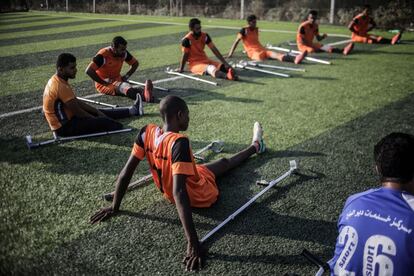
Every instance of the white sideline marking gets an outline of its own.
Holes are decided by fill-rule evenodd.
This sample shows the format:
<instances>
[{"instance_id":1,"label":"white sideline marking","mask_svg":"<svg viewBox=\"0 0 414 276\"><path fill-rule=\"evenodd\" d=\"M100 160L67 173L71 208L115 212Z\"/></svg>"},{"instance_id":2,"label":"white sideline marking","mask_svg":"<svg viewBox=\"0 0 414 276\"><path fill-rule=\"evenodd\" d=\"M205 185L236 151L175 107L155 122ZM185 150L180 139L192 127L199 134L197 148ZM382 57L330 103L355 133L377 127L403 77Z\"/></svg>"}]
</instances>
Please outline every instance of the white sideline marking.
<instances>
[{"instance_id":1,"label":"white sideline marking","mask_svg":"<svg viewBox=\"0 0 414 276\"><path fill-rule=\"evenodd\" d=\"M38 110L41 110L43 106L38 106L34 107L21 110L14 111L2 114L0 114L0 118L4 118L9 117L16 115L30 112ZM93 98L98 97L104 95L102 94L93 94L82 97L84 98Z\"/></svg>"},{"instance_id":2,"label":"white sideline marking","mask_svg":"<svg viewBox=\"0 0 414 276\"><path fill-rule=\"evenodd\" d=\"M63 15L51 14L43 14L47 16L58 17L68 17L86 19L92 19L90 18L97 19L111 21L119 21L132 22L149 23L160 24L164 25L165 24L181 26L188 26L188 24L186 23L170 22L161 22L145 20L133 19L108 18L98 17L92 17L68 15L67 14ZM231 29L232 30L240 30L240 27L223 26L217 25L213 25L203 24L204 27L209 28ZM260 31L265 32L279 33L296 34L296 31L290 31L274 29L260 29ZM347 38L351 37L349 35L337 34L329 34L329 36L334 37L342 37Z\"/></svg>"},{"instance_id":3,"label":"white sideline marking","mask_svg":"<svg viewBox=\"0 0 414 276\"><path fill-rule=\"evenodd\" d=\"M34 107L26 109L10 112L9 113L5 113L0 115L0 118L4 118L20 114L29 112L38 110L42 109L42 106L36 106L38 107Z\"/></svg>"},{"instance_id":4,"label":"white sideline marking","mask_svg":"<svg viewBox=\"0 0 414 276\"><path fill-rule=\"evenodd\" d=\"M336 42L326 44L329 46L332 46L344 44L349 43L353 40L349 39L348 40L344 40Z\"/></svg>"}]
</instances>

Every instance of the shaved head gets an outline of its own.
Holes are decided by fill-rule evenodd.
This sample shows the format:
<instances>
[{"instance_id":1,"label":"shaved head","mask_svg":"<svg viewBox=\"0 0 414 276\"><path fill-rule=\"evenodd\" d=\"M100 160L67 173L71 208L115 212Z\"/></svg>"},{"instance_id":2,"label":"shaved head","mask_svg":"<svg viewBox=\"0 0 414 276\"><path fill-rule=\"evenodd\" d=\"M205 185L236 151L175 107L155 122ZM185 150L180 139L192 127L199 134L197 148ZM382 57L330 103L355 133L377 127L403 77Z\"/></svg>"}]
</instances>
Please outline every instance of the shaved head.
<instances>
[{"instance_id":1,"label":"shaved head","mask_svg":"<svg viewBox=\"0 0 414 276\"><path fill-rule=\"evenodd\" d=\"M179 97L170 95L163 98L160 103L160 114L164 122L178 115L179 112L186 112L188 111L188 107L185 101Z\"/></svg>"}]
</instances>

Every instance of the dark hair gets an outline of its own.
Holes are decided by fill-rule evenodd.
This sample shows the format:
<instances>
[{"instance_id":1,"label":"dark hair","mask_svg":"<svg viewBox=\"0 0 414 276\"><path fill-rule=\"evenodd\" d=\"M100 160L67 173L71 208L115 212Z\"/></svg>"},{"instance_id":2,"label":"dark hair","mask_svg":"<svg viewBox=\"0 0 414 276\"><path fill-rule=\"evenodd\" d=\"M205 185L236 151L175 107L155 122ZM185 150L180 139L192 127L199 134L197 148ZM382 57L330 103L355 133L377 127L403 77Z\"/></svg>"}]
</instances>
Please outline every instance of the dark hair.
<instances>
[{"instance_id":1,"label":"dark hair","mask_svg":"<svg viewBox=\"0 0 414 276\"><path fill-rule=\"evenodd\" d=\"M399 133L391 133L379 141L374 148L374 157L382 182L387 181L392 181L404 184L413 180L414 176L414 136L409 134Z\"/></svg>"},{"instance_id":2,"label":"dark hair","mask_svg":"<svg viewBox=\"0 0 414 276\"><path fill-rule=\"evenodd\" d=\"M192 18L191 20L190 18L189 24L189 28L192 28L190 29L194 28L195 25L200 24L201 24L201 21L197 18Z\"/></svg>"},{"instance_id":3,"label":"dark hair","mask_svg":"<svg viewBox=\"0 0 414 276\"><path fill-rule=\"evenodd\" d=\"M69 53L63 53L59 55L56 64L56 68L61 68L65 67L69 65L69 63L73 63L76 62L76 57L73 55Z\"/></svg>"},{"instance_id":4,"label":"dark hair","mask_svg":"<svg viewBox=\"0 0 414 276\"><path fill-rule=\"evenodd\" d=\"M127 41L122 37L121 36L117 36L113 38L112 43L115 48L119 46L119 45L123 45L125 46L127 45Z\"/></svg>"},{"instance_id":5,"label":"dark hair","mask_svg":"<svg viewBox=\"0 0 414 276\"><path fill-rule=\"evenodd\" d=\"M312 15L316 17L318 16L318 12L315 10L310 10L309 13L309 15Z\"/></svg>"},{"instance_id":6,"label":"dark hair","mask_svg":"<svg viewBox=\"0 0 414 276\"><path fill-rule=\"evenodd\" d=\"M364 11L366 9L371 9L371 5L367 4L363 5L363 7Z\"/></svg>"},{"instance_id":7,"label":"dark hair","mask_svg":"<svg viewBox=\"0 0 414 276\"><path fill-rule=\"evenodd\" d=\"M177 96L168 95L161 100L160 105L160 114L163 120L171 118L177 115L179 111L184 111L188 110L188 107L185 101L181 98Z\"/></svg>"},{"instance_id":8,"label":"dark hair","mask_svg":"<svg viewBox=\"0 0 414 276\"><path fill-rule=\"evenodd\" d=\"M253 14L249 15L247 18L247 22L250 22L255 20L258 18Z\"/></svg>"}]
</instances>

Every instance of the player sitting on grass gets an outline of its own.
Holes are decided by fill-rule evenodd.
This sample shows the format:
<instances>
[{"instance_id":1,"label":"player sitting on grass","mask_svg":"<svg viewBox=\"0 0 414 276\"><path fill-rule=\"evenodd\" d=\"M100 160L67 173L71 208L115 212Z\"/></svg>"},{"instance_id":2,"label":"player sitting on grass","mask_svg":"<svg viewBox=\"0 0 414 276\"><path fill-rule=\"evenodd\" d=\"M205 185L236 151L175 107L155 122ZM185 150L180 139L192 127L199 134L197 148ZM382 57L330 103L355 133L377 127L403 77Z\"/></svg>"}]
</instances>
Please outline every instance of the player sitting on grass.
<instances>
[{"instance_id":1,"label":"player sitting on grass","mask_svg":"<svg viewBox=\"0 0 414 276\"><path fill-rule=\"evenodd\" d=\"M370 5L365 5L363 11L355 17L353 19L349 24L348 28L352 33L352 41L360 43L367 43L371 44L375 43L386 44L390 44L395 45L401 38L402 34L400 32L394 36L391 40L384 38L380 36L377 36L367 33L376 27L376 23L370 16Z\"/></svg>"},{"instance_id":2,"label":"player sitting on grass","mask_svg":"<svg viewBox=\"0 0 414 276\"><path fill-rule=\"evenodd\" d=\"M134 105L128 108L101 109L97 109L77 99L72 88L68 83L68 79L74 79L77 73L76 62L76 58L72 54L64 53L58 56L56 65L57 71L49 80L45 88L43 96L43 111L47 121L52 131L58 136L70 136L87 134L108 131L118 130L123 128L122 124L113 120L133 116L138 116L143 114L142 104L140 96L136 99Z\"/></svg>"},{"instance_id":3,"label":"player sitting on grass","mask_svg":"<svg viewBox=\"0 0 414 276\"><path fill-rule=\"evenodd\" d=\"M201 24L200 19L194 18L189 21L189 26L190 32L183 38L181 43L183 52L179 68L175 71L183 72L185 65L188 61L190 71L195 74L201 75L208 74L215 78L227 79L232 80L237 80L234 70L223 57L212 41L211 37L208 34L201 31ZM206 44L214 54L221 62L214 61L209 59L204 50Z\"/></svg>"},{"instance_id":4,"label":"player sitting on grass","mask_svg":"<svg viewBox=\"0 0 414 276\"><path fill-rule=\"evenodd\" d=\"M267 50L259 41L259 31L256 26L257 22L257 19L255 15L249 15L247 19L248 26L242 28L237 35L237 37L232 46L227 57L231 58L240 40L243 42L243 46L249 58L256 61L260 61L268 59L276 59L283 62L293 62L296 64L300 64L307 54L307 51L305 51L301 54L295 57L287 54L282 54Z\"/></svg>"},{"instance_id":5,"label":"player sitting on grass","mask_svg":"<svg viewBox=\"0 0 414 276\"><path fill-rule=\"evenodd\" d=\"M152 92L153 86L151 80L146 80L144 89L134 87L129 83L127 82L130 77L137 69L139 65L138 61L127 51L127 41L122 37L118 36L113 38L111 46L99 50L87 68L86 73L91 79L95 81L95 86L98 92L108 95L117 96L126 96L134 100L136 99L138 93L145 102L152 102L153 100ZM128 63L131 67L129 71L123 76L121 76L121 70L124 62Z\"/></svg>"},{"instance_id":6,"label":"player sitting on grass","mask_svg":"<svg viewBox=\"0 0 414 276\"><path fill-rule=\"evenodd\" d=\"M413 275L414 267L414 136L401 133L392 133L381 140L374 148L374 155L377 171L380 177L382 187L355 194L348 198L338 222L339 232L333 259L329 261L332 275Z\"/></svg>"},{"instance_id":7,"label":"player sitting on grass","mask_svg":"<svg viewBox=\"0 0 414 276\"><path fill-rule=\"evenodd\" d=\"M258 122L254 123L252 144L245 149L229 158L225 158L203 165L195 164L189 140L186 135L179 133L188 129L189 121L189 111L186 102L177 96L167 96L160 101L160 113L164 123L163 128L150 123L142 128L135 141L130 157L118 177L112 206L100 210L90 218L91 223L99 222L118 212L122 200L132 176L140 161L146 157L149 164L154 181L157 187L166 199L175 204L187 239L187 250L184 262L187 270L196 270L201 268L206 253L199 240L192 218L192 207L201 208L209 207L218 199L219 191L215 181L217 177L238 166L244 161L254 154L260 154L266 150L262 136L263 130Z\"/></svg>"},{"instance_id":8,"label":"player sitting on grass","mask_svg":"<svg viewBox=\"0 0 414 276\"><path fill-rule=\"evenodd\" d=\"M342 50L327 45L325 46L322 44L313 42L315 37L319 42L327 37L326 33L321 36L319 33L318 24L316 23L318 14L316 10L311 10L308 15L307 20L300 24L297 33L296 40L299 51L304 52L312 53L319 52L338 53L342 53L347 56L352 50L355 44L350 43Z\"/></svg>"}]
</instances>

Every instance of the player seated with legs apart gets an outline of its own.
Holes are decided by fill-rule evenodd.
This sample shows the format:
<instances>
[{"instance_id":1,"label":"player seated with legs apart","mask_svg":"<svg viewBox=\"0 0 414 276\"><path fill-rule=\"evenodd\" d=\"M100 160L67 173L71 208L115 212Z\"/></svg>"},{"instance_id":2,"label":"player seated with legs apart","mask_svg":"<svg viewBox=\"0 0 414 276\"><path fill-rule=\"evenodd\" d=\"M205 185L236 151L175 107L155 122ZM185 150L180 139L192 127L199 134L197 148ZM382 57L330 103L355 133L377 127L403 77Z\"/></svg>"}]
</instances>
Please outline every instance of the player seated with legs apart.
<instances>
[{"instance_id":1,"label":"player seated with legs apart","mask_svg":"<svg viewBox=\"0 0 414 276\"><path fill-rule=\"evenodd\" d=\"M217 201L219 191L215 179L239 165L253 155L263 153L265 149L260 123L256 122L253 129L253 137L251 145L229 158L223 158L213 162L202 165L196 165L193 156L188 137L180 132L187 130L189 123L189 111L186 102L177 96L167 96L160 101L160 113L164 123L163 127L152 124L143 127L137 137L130 156L119 176L117 182L112 206L102 209L91 217L91 223L99 222L118 212L122 200L132 176L140 161L147 158L155 184L165 198L176 205L179 218L182 224L187 242L187 250L184 262L187 270L196 270L201 268L206 251L200 243L192 218L192 207L199 208L207 208Z\"/></svg>"},{"instance_id":2,"label":"player seated with legs apart","mask_svg":"<svg viewBox=\"0 0 414 276\"><path fill-rule=\"evenodd\" d=\"M45 88L43 96L43 111L47 121L51 129L55 135L63 137L118 130L123 128L122 124L114 120L134 116L139 116L143 114L142 103L139 97L136 99L134 105L128 108L101 109L97 109L76 98L73 90L67 80L75 78L77 71L76 57L68 53L64 53L58 56L56 65L57 71L49 80Z\"/></svg>"},{"instance_id":3,"label":"player seated with legs apart","mask_svg":"<svg viewBox=\"0 0 414 276\"><path fill-rule=\"evenodd\" d=\"M414 135L399 133L391 133L382 139L374 148L374 155L377 171L380 177L381 187L353 195L348 198L338 221L339 233L333 259L328 262L331 270L331 275L388 275L409 276L414 274Z\"/></svg>"},{"instance_id":4,"label":"player seated with legs apart","mask_svg":"<svg viewBox=\"0 0 414 276\"><path fill-rule=\"evenodd\" d=\"M153 85L151 80L146 80L144 89L140 88L134 87L127 81L137 69L140 63L127 51L127 42L121 35L113 38L111 46L100 49L86 69L86 73L91 79L95 81L95 86L98 92L108 95L117 96L126 96L134 100L138 97L140 97L146 102L153 102L153 98L152 93ZM121 71L124 61L131 66L130 70L123 76L121 76Z\"/></svg>"},{"instance_id":5,"label":"player seated with legs apart","mask_svg":"<svg viewBox=\"0 0 414 276\"><path fill-rule=\"evenodd\" d=\"M375 43L386 44L390 44L394 45L394 44L398 43L402 35L401 31L397 34L391 39L387 39L380 36L369 34L370 31L376 27L376 23L370 16L370 9L371 11L370 5L364 5L363 11L359 14L353 18L348 27L348 28L352 33L352 41L359 43L367 43L371 44Z\"/></svg>"},{"instance_id":6,"label":"player seated with legs apart","mask_svg":"<svg viewBox=\"0 0 414 276\"><path fill-rule=\"evenodd\" d=\"M317 21L318 14L316 10L311 10L308 15L307 20L301 23L298 29L296 39L298 50L302 52L314 53L319 52L338 53L342 53L347 56L352 50L354 46L352 42L347 45L343 50L319 43L319 42L328 37L326 33L322 35L319 34L319 27ZM315 36L318 42L314 42Z\"/></svg>"},{"instance_id":7,"label":"player seated with legs apart","mask_svg":"<svg viewBox=\"0 0 414 276\"><path fill-rule=\"evenodd\" d=\"M189 27L190 31L182 40L182 57L180 63L180 67L175 71L183 72L186 63L188 62L190 71L195 74L201 75L208 74L215 78L227 79L232 80L237 80L234 70L223 57L212 41L211 37L208 34L201 31L201 24L200 19L194 18L189 21ZM204 50L206 44L214 54L221 62L214 61L208 58Z\"/></svg>"},{"instance_id":8,"label":"player seated with legs apart","mask_svg":"<svg viewBox=\"0 0 414 276\"><path fill-rule=\"evenodd\" d=\"M263 47L259 40L259 31L257 26L257 19L255 15L251 15L247 17L247 21L248 25L242 28L237 35L237 37L230 50L227 58L231 58L241 39L244 49L251 60L258 61L262 61L268 59L273 59L278 60L284 62L293 62L296 64L300 64L307 54L307 51L301 52L303 53L295 57L288 54L277 53L266 49L267 48Z\"/></svg>"}]
</instances>

